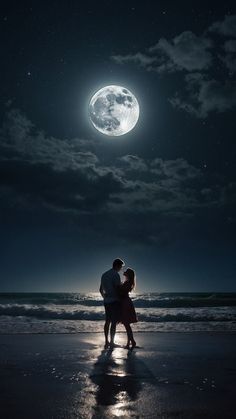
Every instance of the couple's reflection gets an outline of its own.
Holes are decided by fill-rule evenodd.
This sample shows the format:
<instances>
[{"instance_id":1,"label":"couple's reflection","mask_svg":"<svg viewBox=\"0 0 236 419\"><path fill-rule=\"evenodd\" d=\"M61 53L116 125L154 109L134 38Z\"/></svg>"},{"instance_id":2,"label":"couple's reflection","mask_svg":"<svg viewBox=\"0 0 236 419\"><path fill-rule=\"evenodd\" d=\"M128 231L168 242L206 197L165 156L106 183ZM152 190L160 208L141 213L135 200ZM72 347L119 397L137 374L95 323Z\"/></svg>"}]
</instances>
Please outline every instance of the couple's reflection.
<instances>
[{"instance_id":1,"label":"couple's reflection","mask_svg":"<svg viewBox=\"0 0 236 419\"><path fill-rule=\"evenodd\" d=\"M96 407L103 406L113 406L113 409L119 406L120 411L127 408L130 402L135 401L137 398L142 386L140 379L141 378L137 370L139 362L136 357L135 351L128 351L126 356L126 351L121 348L117 348L114 350L103 350L97 359L90 376L91 380L97 385L96 398Z\"/></svg>"}]
</instances>

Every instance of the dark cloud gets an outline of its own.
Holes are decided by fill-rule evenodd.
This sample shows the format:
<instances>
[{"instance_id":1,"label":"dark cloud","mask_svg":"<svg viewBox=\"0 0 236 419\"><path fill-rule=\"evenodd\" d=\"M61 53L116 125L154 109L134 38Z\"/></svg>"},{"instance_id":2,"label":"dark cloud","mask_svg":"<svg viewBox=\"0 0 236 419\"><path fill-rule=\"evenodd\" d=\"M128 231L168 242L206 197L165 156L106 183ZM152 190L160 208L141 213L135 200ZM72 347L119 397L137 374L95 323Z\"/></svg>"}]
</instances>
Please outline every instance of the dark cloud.
<instances>
[{"instance_id":1,"label":"dark cloud","mask_svg":"<svg viewBox=\"0 0 236 419\"><path fill-rule=\"evenodd\" d=\"M76 170L78 168L82 169L94 167L97 162L97 156L89 150L90 146L90 142L78 139L62 140L58 138L50 137L46 136L44 132L36 129L32 122L17 109L13 109L8 112L7 117L0 132L0 146L4 152L1 153L0 160L6 153L14 153L15 157L18 157L32 163L44 163L49 165L56 170L61 171L65 170L68 168Z\"/></svg>"},{"instance_id":2,"label":"dark cloud","mask_svg":"<svg viewBox=\"0 0 236 419\"><path fill-rule=\"evenodd\" d=\"M23 115L18 111L11 109L1 131L0 146L1 150L0 165L0 179L1 209L6 214L9 210L13 217L21 211L37 213L48 211L53 214L63 214L64 221L75 222L75 228L84 230L86 224L91 230L91 220L96 220L92 225L94 230L105 235L112 231L115 222L118 226L117 236L134 238L143 237L147 241L156 242L163 241L158 235L163 234L163 239L167 240L171 232L178 231L181 224L187 223L201 211L211 209L215 211L235 199L235 189L222 181L215 185L215 179L206 178L203 172L182 158L171 160L164 160L160 158L142 158L136 155L121 155L111 162L104 158L102 150L96 152L90 152L90 142L86 150L85 140L64 140L51 137L40 131Z\"/></svg>"},{"instance_id":3,"label":"dark cloud","mask_svg":"<svg viewBox=\"0 0 236 419\"><path fill-rule=\"evenodd\" d=\"M219 21L215 22L210 26L209 31L212 32L217 32L225 36L236 37L236 15L226 15L222 21Z\"/></svg>"},{"instance_id":4,"label":"dark cloud","mask_svg":"<svg viewBox=\"0 0 236 419\"><path fill-rule=\"evenodd\" d=\"M236 106L236 82L231 80L221 83L216 80L210 80L206 79L200 74L192 74L185 77L188 94L185 100L177 94L177 95L169 100L174 107L182 109L200 118L206 118L210 112L214 111L217 112L223 112L229 110L235 106Z\"/></svg>"},{"instance_id":5,"label":"dark cloud","mask_svg":"<svg viewBox=\"0 0 236 419\"><path fill-rule=\"evenodd\" d=\"M145 163L144 159L134 155L126 155L119 158L120 162L124 163L124 166L127 171L129 170L134 171L140 171L142 172L148 170L147 164Z\"/></svg>"},{"instance_id":6,"label":"dark cloud","mask_svg":"<svg viewBox=\"0 0 236 419\"><path fill-rule=\"evenodd\" d=\"M234 39L213 39L215 31L221 36L236 36L236 15L226 16L224 20L214 23L201 35L197 35L190 31L185 31L176 36L171 41L164 38L159 39L156 44L147 48L146 51L132 54L113 56L111 58L120 64L133 63L149 71L153 71L164 74L177 73L183 85L181 92L177 91L169 100L173 107L183 110L197 117L206 118L210 112L224 112L235 107L236 103L235 81L233 77L236 69L236 44Z\"/></svg>"},{"instance_id":7,"label":"dark cloud","mask_svg":"<svg viewBox=\"0 0 236 419\"><path fill-rule=\"evenodd\" d=\"M148 70L152 70L153 69L152 64L156 62L156 57L154 56L150 56L144 53L142 53L138 52L134 54L120 55L112 55L111 58L114 61L119 64L133 63L138 65Z\"/></svg>"},{"instance_id":8,"label":"dark cloud","mask_svg":"<svg viewBox=\"0 0 236 419\"><path fill-rule=\"evenodd\" d=\"M206 69L211 65L212 57L210 50L212 46L212 41L207 38L196 36L192 31L186 31L169 41L164 38L160 39L157 44L149 48L150 53L157 54L158 60L160 63L156 69L159 72L165 71L169 72L181 70L193 71Z\"/></svg>"},{"instance_id":9,"label":"dark cloud","mask_svg":"<svg viewBox=\"0 0 236 419\"><path fill-rule=\"evenodd\" d=\"M232 53L236 52L236 40L229 40L225 42L225 50L226 52L230 52Z\"/></svg>"},{"instance_id":10,"label":"dark cloud","mask_svg":"<svg viewBox=\"0 0 236 419\"><path fill-rule=\"evenodd\" d=\"M211 63L212 57L210 51L209 51L212 46L212 42L210 39L196 36L192 31L186 31L169 41L163 37L153 46L149 47L145 53L137 52L139 53L124 55L115 55L111 57L115 62L120 64L131 63L137 64L141 67L143 67L149 71L155 71L160 73L165 72L172 72L180 70L185 70L189 71L196 70L200 70L208 68Z\"/></svg>"},{"instance_id":11,"label":"dark cloud","mask_svg":"<svg viewBox=\"0 0 236 419\"><path fill-rule=\"evenodd\" d=\"M6 190L6 188L11 191L13 200L15 193L17 204L21 201L23 206L27 206L33 209L36 207L46 207L54 211L64 211L75 212L78 214L99 211L106 206L109 200L109 196L113 190L121 190L122 186L118 179L114 177L112 172L108 172L100 175L96 173L92 176L80 170L67 169L63 171L54 170L50 165L43 163L30 163L25 161L9 160L1 161L0 170L1 187Z\"/></svg>"},{"instance_id":12,"label":"dark cloud","mask_svg":"<svg viewBox=\"0 0 236 419\"><path fill-rule=\"evenodd\" d=\"M90 211L96 204L96 210L106 204L110 191L122 189L122 183L117 174L108 167L100 165L98 157L90 151L84 149L84 143L77 139L71 140L64 140L48 137L42 131L37 131L31 122L17 110L11 110L1 132L0 145L1 151L0 164L1 174L0 178L2 188L8 188L15 192L18 201L20 195L23 204L46 206L59 210Z\"/></svg>"},{"instance_id":13,"label":"dark cloud","mask_svg":"<svg viewBox=\"0 0 236 419\"><path fill-rule=\"evenodd\" d=\"M236 40L229 40L225 42L224 47L225 55L220 55L220 57L225 64L228 69L231 73L234 73L236 70Z\"/></svg>"}]
</instances>

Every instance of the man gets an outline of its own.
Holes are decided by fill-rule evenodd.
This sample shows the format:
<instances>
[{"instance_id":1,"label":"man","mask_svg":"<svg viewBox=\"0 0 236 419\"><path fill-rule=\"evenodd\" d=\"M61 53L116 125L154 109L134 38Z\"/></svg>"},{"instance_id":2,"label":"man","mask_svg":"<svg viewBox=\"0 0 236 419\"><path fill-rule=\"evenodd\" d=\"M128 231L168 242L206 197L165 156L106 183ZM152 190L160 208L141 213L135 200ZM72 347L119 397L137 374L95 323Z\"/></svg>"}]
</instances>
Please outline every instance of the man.
<instances>
[{"instance_id":1,"label":"man","mask_svg":"<svg viewBox=\"0 0 236 419\"><path fill-rule=\"evenodd\" d=\"M111 347L114 347L114 341L116 330L116 324L119 319L120 315L120 300L118 290L118 288L121 283L119 272L125 264L121 259L114 259L112 268L104 273L101 278L101 284L99 290L104 300L105 314L106 318L104 327L105 343L105 348ZM110 344L108 339L109 331L110 327Z\"/></svg>"}]
</instances>

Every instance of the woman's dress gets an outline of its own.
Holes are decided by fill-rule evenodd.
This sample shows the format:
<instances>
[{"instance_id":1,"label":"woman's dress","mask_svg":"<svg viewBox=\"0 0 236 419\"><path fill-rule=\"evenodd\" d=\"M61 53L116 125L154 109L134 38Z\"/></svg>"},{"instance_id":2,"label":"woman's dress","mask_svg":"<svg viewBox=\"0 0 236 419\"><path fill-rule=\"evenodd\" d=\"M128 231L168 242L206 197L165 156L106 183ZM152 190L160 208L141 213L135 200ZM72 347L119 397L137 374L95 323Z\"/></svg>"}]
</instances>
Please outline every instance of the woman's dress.
<instances>
[{"instance_id":1,"label":"woman's dress","mask_svg":"<svg viewBox=\"0 0 236 419\"><path fill-rule=\"evenodd\" d=\"M131 290L128 281L125 281L120 287L121 307L121 317L120 322L124 324L136 323L138 321L134 306L132 301L130 297L129 298L129 293Z\"/></svg>"}]
</instances>

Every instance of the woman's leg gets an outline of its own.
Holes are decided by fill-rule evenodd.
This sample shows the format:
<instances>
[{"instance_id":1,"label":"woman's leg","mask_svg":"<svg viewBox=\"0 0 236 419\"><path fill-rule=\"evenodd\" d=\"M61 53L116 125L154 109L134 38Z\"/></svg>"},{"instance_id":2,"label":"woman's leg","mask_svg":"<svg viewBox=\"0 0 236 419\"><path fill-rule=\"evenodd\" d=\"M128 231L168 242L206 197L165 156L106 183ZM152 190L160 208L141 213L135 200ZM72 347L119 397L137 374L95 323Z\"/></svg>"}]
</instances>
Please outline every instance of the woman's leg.
<instances>
[{"instance_id":1,"label":"woman's leg","mask_svg":"<svg viewBox=\"0 0 236 419\"><path fill-rule=\"evenodd\" d=\"M129 337L128 326L129 325L125 323L124 326L126 330L127 336L127 342L126 347L129 347L129 341L130 343Z\"/></svg>"},{"instance_id":2,"label":"woman's leg","mask_svg":"<svg viewBox=\"0 0 236 419\"><path fill-rule=\"evenodd\" d=\"M129 342L133 343L132 344L132 346L135 346L136 343L133 337L133 334L132 329L129 323L127 323L126 322L125 327L127 334L127 346L129 346Z\"/></svg>"}]
</instances>

